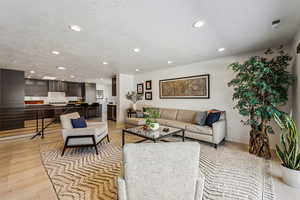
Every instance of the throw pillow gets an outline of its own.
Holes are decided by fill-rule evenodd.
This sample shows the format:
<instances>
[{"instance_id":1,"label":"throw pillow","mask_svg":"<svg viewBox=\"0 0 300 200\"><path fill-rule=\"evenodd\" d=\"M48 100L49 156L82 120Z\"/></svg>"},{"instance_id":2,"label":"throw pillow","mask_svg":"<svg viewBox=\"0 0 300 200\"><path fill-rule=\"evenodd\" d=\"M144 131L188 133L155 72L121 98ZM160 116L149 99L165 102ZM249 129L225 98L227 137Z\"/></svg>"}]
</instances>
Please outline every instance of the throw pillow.
<instances>
[{"instance_id":1,"label":"throw pillow","mask_svg":"<svg viewBox=\"0 0 300 200\"><path fill-rule=\"evenodd\" d=\"M194 120L194 124L201 125L199 126L204 126L206 121L207 116L207 112L196 112L196 114Z\"/></svg>"},{"instance_id":2,"label":"throw pillow","mask_svg":"<svg viewBox=\"0 0 300 200\"><path fill-rule=\"evenodd\" d=\"M213 112L209 113L206 119L205 124L206 125L212 127L212 124L216 122L220 119L221 112Z\"/></svg>"},{"instance_id":3,"label":"throw pillow","mask_svg":"<svg viewBox=\"0 0 300 200\"><path fill-rule=\"evenodd\" d=\"M136 118L144 118L144 113L140 111L136 111Z\"/></svg>"},{"instance_id":4,"label":"throw pillow","mask_svg":"<svg viewBox=\"0 0 300 200\"><path fill-rule=\"evenodd\" d=\"M71 119L71 121L73 128L86 128L87 126L86 122L84 118L85 117L81 117L76 119Z\"/></svg>"}]
</instances>

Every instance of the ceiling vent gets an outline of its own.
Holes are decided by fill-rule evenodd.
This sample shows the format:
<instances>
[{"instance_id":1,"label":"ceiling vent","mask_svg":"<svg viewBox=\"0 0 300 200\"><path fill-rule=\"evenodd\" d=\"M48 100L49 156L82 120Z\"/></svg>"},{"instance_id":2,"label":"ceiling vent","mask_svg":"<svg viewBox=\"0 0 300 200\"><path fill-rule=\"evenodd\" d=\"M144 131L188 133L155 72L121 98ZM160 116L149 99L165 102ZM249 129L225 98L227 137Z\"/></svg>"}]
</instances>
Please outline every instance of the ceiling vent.
<instances>
[{"instance_id":1,"label":"ceiling vent","mask_svg":"<svg viewBox=\"0 0 300 200\"><path fill-rule=\"evenodd\" d=\"M274 29L279 27L281 20L279 19L277 20L272 21L272 28L274 28Z\"/></svg>"}]
</instances>

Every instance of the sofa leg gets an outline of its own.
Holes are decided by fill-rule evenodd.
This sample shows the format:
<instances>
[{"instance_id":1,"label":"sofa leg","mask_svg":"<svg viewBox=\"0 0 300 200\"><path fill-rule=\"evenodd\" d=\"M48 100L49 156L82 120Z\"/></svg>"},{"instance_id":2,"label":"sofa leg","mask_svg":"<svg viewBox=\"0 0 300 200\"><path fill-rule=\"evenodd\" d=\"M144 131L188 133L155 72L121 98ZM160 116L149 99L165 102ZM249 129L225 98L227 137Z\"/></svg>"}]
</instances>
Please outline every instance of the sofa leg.
<instances>
[{"instance_id":1,"label":"sofa leg","mask_svg":"<svg viewBox=\"0 0 300 200\"><path fill-rule=\"evenodd\" d=\"M106 138L107 136L107 141L110 142L109 136L107 134Z\"/></svg>"},{"instance_id":2,"label":"sofa leg","mask_svg":"<svg viewBox=\"0 0 300 200\"><path fill-rule=\"evenodd\" d=\"M216 144L214 144L214 148L217 149L218 145Z\"/></svg>"}]
</instances>

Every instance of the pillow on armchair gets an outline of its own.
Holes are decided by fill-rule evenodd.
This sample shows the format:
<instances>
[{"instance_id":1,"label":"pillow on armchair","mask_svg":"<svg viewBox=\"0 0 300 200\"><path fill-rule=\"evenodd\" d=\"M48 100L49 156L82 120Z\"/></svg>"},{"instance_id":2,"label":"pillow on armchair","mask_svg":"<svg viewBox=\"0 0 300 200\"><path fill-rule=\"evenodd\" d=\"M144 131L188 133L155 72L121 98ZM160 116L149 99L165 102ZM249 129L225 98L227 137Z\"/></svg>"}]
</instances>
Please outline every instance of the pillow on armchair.
<instances>
[{"instance_id":1,"label":"pillow on armchair","mask_svg":"<svg viewBox=\"0 0 300 200\"><path fill-rule=\"evenodd\" d=\"M84 118L85 117L81 117L76 119L71 119L71 121L73 128L86 128L87 126L87 124Z\"/></svg>"}]
</instances>

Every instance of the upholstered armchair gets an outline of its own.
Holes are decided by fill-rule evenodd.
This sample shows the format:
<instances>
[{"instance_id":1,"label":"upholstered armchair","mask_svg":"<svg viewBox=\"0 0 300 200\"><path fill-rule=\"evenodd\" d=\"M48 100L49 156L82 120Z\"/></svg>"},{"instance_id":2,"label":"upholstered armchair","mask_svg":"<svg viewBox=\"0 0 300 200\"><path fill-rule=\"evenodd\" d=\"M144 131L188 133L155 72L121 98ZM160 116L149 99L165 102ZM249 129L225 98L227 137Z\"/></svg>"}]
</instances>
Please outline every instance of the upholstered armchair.
<instances>
[{"instance_id":1,"label":"upholstered armchair","mask_svg":"<svg viewBox=\"0 0 300 200\"><path fill-rule=\"evenodd\" d=\"M61 115L60 117L62 128L62 133L64 141L64 147L62 152L62 156L63 156L66 149L67 148L73 147L77 147L94 146L96 151L96 154L98 154L97 144L107 137L108 142L109 140L107 122L97 122L87 123L87 127L85 128L73 128L71 121L71 119L76 119L80 117L79 113L75 112L76 113L72 113Z\"/></svg>"},{"instance_id":2,"label":"upholstered armchair","mask_svg":"<svg viewBox=\"0 0 300 200\"><path fill-rule=\"evenodd\" d=\"M199 165L200 153L200 147L199 143L193 142L179 142L173 143L158 143L128 144L125 145L123 150L124 160L124 178L118 178L118 200L190 200L201 200L204 186L204 177L200 171Z\"/></svg>"}]
</instances>

